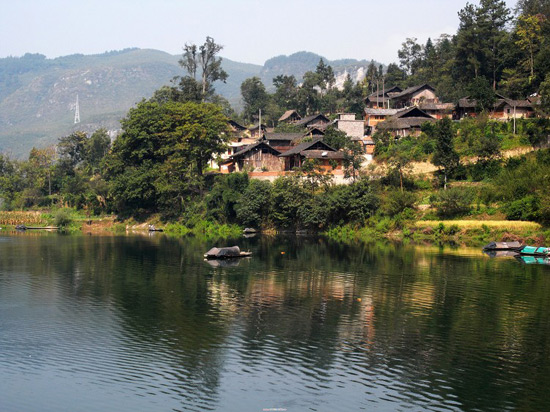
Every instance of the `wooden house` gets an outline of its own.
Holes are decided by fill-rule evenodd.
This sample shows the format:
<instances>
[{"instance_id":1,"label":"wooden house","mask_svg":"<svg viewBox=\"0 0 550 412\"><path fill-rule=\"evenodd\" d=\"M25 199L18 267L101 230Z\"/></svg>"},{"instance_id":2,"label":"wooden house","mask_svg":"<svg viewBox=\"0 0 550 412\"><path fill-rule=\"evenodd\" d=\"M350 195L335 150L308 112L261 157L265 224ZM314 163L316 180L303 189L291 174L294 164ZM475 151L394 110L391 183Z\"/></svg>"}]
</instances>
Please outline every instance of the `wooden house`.
<instances>
[{"instance_id":1,"label":"wooden house","mask_svg":"<svg viewBox=\"0 0 550 412\"><path fill-rule=\"evenodd\" d=\"M522 100L515 100L507 98L499 94L496 94L496 99L493 108L488 113L489 118L499 120L506 120L516 118L527 118L535 116L535 110L533 100L528 99ZM461 119L465 117L475 117L478 112L476 100L468 97L459 100L455 110L455 119Z\"/></svg>"},{"instance_id":2,"label":"wooden house","mask_svg":"<svg viewBox=\"0 0 550 412\"><path fill-rule=\"evenodd\" d=\"M267 126L263 124L261 126L261 132L260 130L260 126L258 125L256 125L247 129L249 134L251 138L257 139L261 137L266 131L267 130Z\"/></svg>"},{"instance_id":3,"label":"wooden house","mask_svg":"<svg viewBox=\"0 0 550 412\"><path fill-rule=\"evenodd\" d=\"M327 125L321 125L319 126L315 126L308 128L307 132L305 133L304 137L307 136L313 138L319 138L324 136L326 132L326 129Z\"/></svg>"},{"instance_id":4,"label":"wooden house","mask_svg":"<svg viewBox=\"0 0 550 412\"><path fill-rule=\"evenodd\" d=\"M247 128L246 127L241 125L235 121L230 119L228 122L229 129L232 134L240 134L247 130Z\"/></svg>"},{"instance_id":5,"label":"wooden house","mask_svg":"<svg viewBox=\"0 0 550 412\"><path fill-rule=\"evenodd\" d=\"M288 110L279 118L278 122L281 123L288 123L293 124L301 120L302 119L301 117L296 110Z\"/></svg>"},{"instance_id":6,"label":"wooden house","mask_svg":"<svg viewBox=\"0 0 550 412\"><path fill-rule=\"evenodd\" d=\"M319 161L321 168L327 172L330 172L335 169L337 170L343 168L344 153L340 151L337 151L329 146L320 139L316 139L311 141L302 143L296 146L279 156L284 159L284 170L289 171L293 170L294 168L301 167L305 159L315 159Z\"/></svg>"},{"instance_id":7,"label":"wooden house","mask_svg":"<svg viewBox=\"0 0 550 412\"><path fill-rule=\"evenodd\" d=\"M390 102L392 97L402 92L403 91L400 87L394 86L382 89L367 96L364 101L367 108L390 108Z\"/></svg>"},{"instance_id":8,"label":"wooden house","mask_svg":"<svg viewBox=\"0 0 550 412\"><path fill-rule=\"evenodd\" d=\"M282 153L268 144L264 139L253 144L247 146L228 158L229 162L225 163L226 167L229 171L234 171L241 172L246 170L253 171L257 170L268 171L282 171L284 167L283 163L278 156Z\"/></svg>"},{"instance_id":9,"label":"wooden house","mask_svg":"<svg viewBox=\"0 0 550 412\"><path fill-rule=\"evenodd\" d=\"M273 147L282 153L292 148L298 142L303 138L304 134L302 133L265 133L262 139L266 141L269 145L269 146Z\"/></svg>"},{"instance_id":10,"label":"wooden house","mask_svg":"<svg viewBox=\"0 0 550 412\"><path fill-rule=\"evenodd\" d=\"M430 103L430 104L439 103L439 100L435 93L435 89L428 84L424 84L416 86L410 87L397 94L392 95L390 104L392 108L400 109Z\"/></svg>"},{"instance_id":11,"label":"wooden house","mask_svg":"<svg viewBox=\"0 0 550 412\"><path fill-rule=\"evenodd\" d=\"M376 132L377 127L379 123L383 122L390 117L396 115L399 110L395 109L371 108L367 107L364 111L365 113L365 117L364 121L365 125L365 133L370 136Z\"/></svg>"},{"instance_id":12,"label":"wooden house","mask_svg":"<svg viewBox=\"0 0 550 412\"><path fill-rule=\"evenodd\" d=\"M393 135L397 137L403 137L412 135L417 137L421 132L421 125L427 122L434 122L437 120L417 107L413 107L408 109L402 110L397 113L378 125L378 129L384 131L388 131Z\"/></svg>"},{"instance_id":13,"label":"wooden house","mask_svg":"<svg viewBox=\"0 0 550 412\"><path fill-rule=\"evenodd\" d=\"M316 126L320 126L327 125L330 123L330 119L329 119L325 116L321 114L314 114L316 115L311 115L303 118L300 120L296 122L296 125L307 128Z\"/></svg>"},{"instance_id":14,"label":"wooden house","mask_svg":"<svg viewBox=\"0 0 550 412\"><path fill-rule=\"evenodd\" d=\"M456 106L452 103L421 103L419 106L420 109L435 118L439 120L445 118L452 118Z\"/></svg>"}]
</instances>

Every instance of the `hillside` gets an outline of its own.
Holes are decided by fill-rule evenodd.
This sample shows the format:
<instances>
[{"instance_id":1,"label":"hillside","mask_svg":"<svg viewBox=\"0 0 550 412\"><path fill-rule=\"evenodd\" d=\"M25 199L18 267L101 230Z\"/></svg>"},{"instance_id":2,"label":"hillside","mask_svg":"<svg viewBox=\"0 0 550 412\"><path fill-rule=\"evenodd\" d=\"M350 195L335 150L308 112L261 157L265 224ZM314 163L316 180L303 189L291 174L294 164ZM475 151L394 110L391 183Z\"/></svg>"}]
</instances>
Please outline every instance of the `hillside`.
<instances>
[{"instance_id":1,"label":"hillside","mask_svg":"<svg viewBox=\"0 0 550 412\"><path fill-rule=\"evenodd\" d=\"M27 54L22 57L9 57L0 59L0 151L9 153L16 157L26 157L32 146L43 147L55 143L58 138L77 130L91 131L103 127L114 132L120 128L119 121L129 109L143 98L149 98L155 90L169 83L172 77L185 74L177 62L180 57L156 50L138 49L126 49L95 55L72 55L51 59L39 54ZM236 62L223 58L223 66L229 75L227 84L215 83L216 91L227 98L234 108L240 109L240 85L247 77L260 76L267 88L272 88L272 79L279 74L295 75L299 81L306 70L314 70L321 56L306 52L301 52L288 56L278 56L267 61L264 66ZM332 65L337 76L337 84L342 82L348 72L357 80L361 78L368 61L342 60L328 63ZM81 124L74 125L75 103L78 94Z\"/></svg>"}]
</instances>

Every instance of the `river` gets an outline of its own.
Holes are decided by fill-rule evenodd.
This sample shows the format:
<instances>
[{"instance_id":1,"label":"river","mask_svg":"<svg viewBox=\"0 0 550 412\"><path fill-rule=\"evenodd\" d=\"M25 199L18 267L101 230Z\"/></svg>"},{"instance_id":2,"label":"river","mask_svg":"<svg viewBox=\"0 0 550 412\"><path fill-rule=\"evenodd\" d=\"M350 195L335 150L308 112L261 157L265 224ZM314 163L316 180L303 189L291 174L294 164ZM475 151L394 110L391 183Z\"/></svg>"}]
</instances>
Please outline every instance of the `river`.
<instances>
[{"instance_id":1,"label":"river","mask_svg":"<svg viewBox=\"0 0 550 412\"><path fill-rule=\"evenodd\" d=\"M230 241L252 251L254 257L218 267L202 260L202 254L215 244L194 239L169 238L159 233L149 236L70 236L28 233L0 236L0 411L297 411L550 411L550 266L524 264L512 258L491 259L476 249L388 244L344 245L317 238L263 237Z\"/></svg>"}]
</instances>

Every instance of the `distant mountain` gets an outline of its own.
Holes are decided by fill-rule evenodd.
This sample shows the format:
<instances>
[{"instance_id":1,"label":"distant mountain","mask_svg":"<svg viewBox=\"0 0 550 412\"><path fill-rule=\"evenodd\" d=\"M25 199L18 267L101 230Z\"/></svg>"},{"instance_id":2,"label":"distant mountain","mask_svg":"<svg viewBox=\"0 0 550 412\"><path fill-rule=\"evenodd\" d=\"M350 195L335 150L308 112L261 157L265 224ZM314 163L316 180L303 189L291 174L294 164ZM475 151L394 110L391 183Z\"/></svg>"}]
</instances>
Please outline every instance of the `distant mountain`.
<instances>
[{"instance_id":1,"label":"distant mountain","mask_svg":"<svg viewBox=\"0 0 550 412\"><path fill-rule=\"evenodd\" d=\"M119 121L129 109L142 99L150 97L161 86L169 84L172 77L185 74L178 63L179 57L157 50L141 49L127 49L94 55L78 54L51 59L39 54L27 54L22 57L9 57L0 59L0 151L9 153L16 157L26 157L33 146L44 147L57 142L58 138L77 130L91 131L103 127L115 133L120 127ZM313 53L301 52L288 56L279 56L268 60L264 66L236 62L223 58L223 67L229 75L227 83L216 82L215 87L217 92L226 97L235 108L241 108L240 85L247 78L258 75L268 88L272 88L272 79L280 74L295 75L299 81L306 71L315 69L321 57ZM340 84L348 72L356 80L360 80L369 61L343 60L332 62L324 60L333 67ZM75 105L78 96L81 123L74 125Z\"/></svg>"}]
</instances>

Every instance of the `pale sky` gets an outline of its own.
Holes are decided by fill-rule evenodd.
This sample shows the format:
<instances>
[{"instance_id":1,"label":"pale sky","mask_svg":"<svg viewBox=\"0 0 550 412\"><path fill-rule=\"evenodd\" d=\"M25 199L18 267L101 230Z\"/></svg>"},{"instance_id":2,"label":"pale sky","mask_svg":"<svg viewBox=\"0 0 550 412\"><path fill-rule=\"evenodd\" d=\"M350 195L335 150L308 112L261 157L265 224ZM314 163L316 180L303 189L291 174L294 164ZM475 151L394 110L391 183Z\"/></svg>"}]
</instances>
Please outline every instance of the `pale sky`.
<instances>
[{"instance_id":1,"label":"pale sky","mask_svg":"<svg viewBox=\"0 0 550 412\"><path fill-rule=\"evenodd\" d=\"M304 50L319 54L330 60L343 58L372 59L385 63L397 62L397 51L406 37L415 37L424 44L428 37L436 38L443 33L454 34L458 26L457 12L465 6L467 0L227 0L0 0L0 57L23 55L27 52L43 54L50 58L76 53L91 54L133 47L158 49L173 54L181 54L184 43L202 44L208 35L224 46L221 56L240 62L262 64L269 58L283 54L287 55ZM508 7L513 8L517 0L506 0Z\"/></svg>"}]
</instances>

